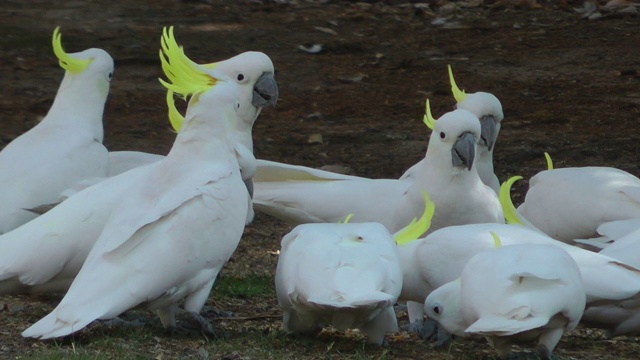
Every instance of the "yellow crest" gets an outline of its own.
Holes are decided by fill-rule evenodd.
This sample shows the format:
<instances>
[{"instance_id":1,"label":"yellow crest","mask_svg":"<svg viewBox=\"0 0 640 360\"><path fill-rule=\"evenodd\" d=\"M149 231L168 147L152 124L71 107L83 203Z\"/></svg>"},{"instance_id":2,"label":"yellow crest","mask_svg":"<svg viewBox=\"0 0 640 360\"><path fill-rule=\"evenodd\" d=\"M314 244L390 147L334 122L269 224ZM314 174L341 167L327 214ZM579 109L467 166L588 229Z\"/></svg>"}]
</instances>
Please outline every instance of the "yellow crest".
<instances>
[{"instance_id":1,"label":"yellow crest","mask_svg":"<svg viewBox=\"0 0 640 360\"><path fill-rule=\"evenodd\" d=\"M506 222L510 224L524 225L522 221L519 219L517 211L515 207L512 202L510 194L511 188L514 183L522 178L522 176L513 176L503 183L500 188L499 193L499 200L503 210Z\"/></svg>"},{"instance_id":2,"label":"yellow crest","mask_svg":"<svg viewBox=\"0 0 640 360\"><path fill-rule=\"evenodd\" d=\"M429 99L427 99L425 103L425 114L423 118L424 123L429 129L433 130L435 126L435 121L436 121L431 114L430 105Z\"/></svg>"},{"instance_id":3,"label":"yellow crest","mask_svg":"<svg viewBox=\"0 0 640 360\"><path fill-rule=\"evenodd\" d=\"M459 89L457 85L453 76L452 69L450 65L448 65L449 79L450 79L451 89L454 97L457 103L459 103L463 101L467 96L467 94L463 91Z\"/></svg>"},{"instance_id":4,"label":"yellow crest","mask_svg":"<svg viewBox=\"0 0 640 360\"><path fill-rule=\"evenodd\" d=\"M208 90L216 84L217 80L204 72L202 67L191 60L185 55L183 49L177 43L173 34L173 25L167 31L167 27L163 28L163 34L161 38L161 43L160 58L163 71L169 82L160 79L161 84L184 99L191 95L204 92ZM209 65L211 68L215 67L215 63Z\"/></svg>"},{"instance_id":5,"label":"yellow crest","mask_svg":"<svg viewBox=\"0 0 640 360\"><path fill-rule=\"evenodd\" d=\"M546 151L544 154L546 160L547 166L547 170L552 170L554 169L553 162L550 156Z\"/></svg>"},{"instance_id":6,"label":"yellow crest","mask_svg":"<svg viewBox=\"0 0 640 360\"><path fill-rule=\"evenodd\" d=\"M338 224L347 224L351 219L354 215L355 214L351 213L347 215L343 221L339 221Z\"/></svg>"},{"instance_id":7,"label":"yellow crest","mask_svg":"<svg viewBox=\"0 0 640 360\"><path fill-rule=\"evenodd\" d=\"M63 50L61 42L61 34L58 26L54 29L52 41L53 48L55 56L58 58L60 66L67 71L74 74L78 74L84 71L94 59L86 59L82 60L73 58L70 56Z\"/></svg>"},{"instance_id":8,"label":"yellow crest","mask_svg":"<svg viewBox=\"0 0 640 360\"><path fill-rule=\"evenodd\" d=\"M397 245L404 245L412 241L416 240L429 229L435 210L435 205L426 191L421 191L425 201L425 209L420 219L413 219L410 224L399 231L394 235Z\"/></svg>"},{"instance_id":9,"label":"yellow crest","mask_svg":"<svg viewBox=\"0 0 640 360\"><path fill-rule=\"evenodd\" d=\"M490 232L491 235L494 241L494 247L497 248L501 247L502 246L501 241L497 234L494 232Z\"/></svg>"},{"instance_id":10,"label":"yellow crest","mask_svg":"<svg viewBox=\"0 0 640 360\"><path fill-rule=\"evenodd\" d=\"M168 114L170 122L175 132L177 133L179 132L184 121L184 117L179 113L175 105L174 94L172 90L168 90L166 99L168 108Z\"/></svg>"}]
</instances>

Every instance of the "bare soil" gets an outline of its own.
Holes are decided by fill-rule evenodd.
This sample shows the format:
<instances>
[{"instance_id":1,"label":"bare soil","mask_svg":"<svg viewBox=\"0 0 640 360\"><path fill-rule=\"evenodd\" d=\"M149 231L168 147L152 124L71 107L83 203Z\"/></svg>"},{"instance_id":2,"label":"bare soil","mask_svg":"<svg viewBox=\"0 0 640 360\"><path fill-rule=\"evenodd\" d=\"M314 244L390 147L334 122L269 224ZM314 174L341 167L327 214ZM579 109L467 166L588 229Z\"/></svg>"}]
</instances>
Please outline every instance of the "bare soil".
<instances>
[{"instance_id":1,"label":"bare soil","mask_svg":"<svg viewBox=\"0 0 640 360\"><path fill-rule=\"evenodd\" d=\"M599 8L590 19L577 11L586 7L582 1L394 1L365 2L337 1L194 1L162 0L81 1L5 0L0 10L0 147L30 128L48 111L63 73L52 52L50 39L54 27L60 25L65 49L71 53L95 46L107 50L117 62L104 120L106 146L111 150L136 150L166 154L175 138L167 120L158 54L162 27L172 25L188 56L198 62L213 62L250 50L264 51L276 65L281 97L277 107L265 110L253 127L256 157L309 166L340 165L360 176L394 178L424 156L429 132L422 122L425 99L429 98L436 118L453 108L455 102L450 94L446 66L451 63L459 86L469 92L488 91L501 99L505 115L495 154L496 172L501 180L516 174L528 178L545 167L543 152L550 152L557 166L614 166L640 176L639 152L640 86L640 21L631 10ZM127 342L134 332L90 331L70 342L57 343L22 340L20 332L55 306L57 299L0 298L0 358L46 357L65 358L77 356L75 345L85 348L88 358L119 358L108 345L102 350L100 340L106 334L132 358L355 358L431 359L490 358L493 353L484 341L455 343L449 351L437 353L414 336L403 333L390 339L389 349L364 348L358 335L325 331L316 340L299 342L279 334L279 312L275 298L215 299L211 303L253 320L219 321L218 325L237 348L223 348L221 342L171 338L158 325L134 343ZM223 274L240 279L252 276L272 277L280 239L291 228L267 216L258 215ZM601 331L582 329L564 337L555 354L567 359L636 359L640 351L637 338L607 339ZM523 181L514 188L516 203L527 187ZM309 53L300 48L321 44L320 53ZM269 344L255 342L255 334L263 334ZM256 350L262 346L273 350L272 356ZM638 11L639 1L627 1Z\"/></svg>"}]
</instances>

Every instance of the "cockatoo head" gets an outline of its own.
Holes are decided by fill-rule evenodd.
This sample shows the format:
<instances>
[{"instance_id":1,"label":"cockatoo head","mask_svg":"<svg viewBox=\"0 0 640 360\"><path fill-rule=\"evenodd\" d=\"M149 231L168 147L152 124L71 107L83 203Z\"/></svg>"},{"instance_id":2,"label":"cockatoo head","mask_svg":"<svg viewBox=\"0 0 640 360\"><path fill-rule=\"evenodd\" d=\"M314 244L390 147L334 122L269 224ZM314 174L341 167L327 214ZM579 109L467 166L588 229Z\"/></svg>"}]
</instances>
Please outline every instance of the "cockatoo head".
<instances>
[{"instance_id":1,"label":"cockatoo head","mask_svg":"<svg viewBox=\"0 0 640 360\"><path fill-rule=\"evenodd\" d=\"M215 63L203 65L212 71L212 75L217 78L234 83L241 88L241 103L246 104L251 104L251 106L246 106L239 112L239 116L244 121L240 125L250 129L263 107L275 106L279 95L278 87L274 77L274 67L270 58L265 54L261 52L250 51L238 55L226 60Z\"/></svg>"},{"instance_id":2,"label":"cockatoo head","mask_svg":"<svg viewBox=\"0 0 640 360\"><path fill-rule=\"evenodd\" d=\"M435 320L450 333L462 337L468 337L464 330L468 327L468 325L461 310L460 293L461 280L457 279L443 285L430 293L427 297L424 303L424 311L428 318Z\"/></svg>"},{"instance_id":3,"label":"cockatoo head","mask_svg":"<svg viewBox=\"0 0 640 360\"><path fill-rule=\"evenodd\" d=\"M457 103L455 108L467 110L474 114L480 120L481 126L481 140L479 145L487 148L488 152L492 150L500 130L501 122L504 117L501 104L497 97L492 94L484 92L479 92L468 94L458 88L452 73L451 65L448 68L452 92Z\"/></svg>"},{"instance_id":4,"label":"cockatoo head","mask_svg":"<svg viewBox=\"0 0 640 360\"><path fill-rule=\"evenodd\" d=\"M72 84L89 84L89 86L97 86L100 92L105 98L108 95L110 84L114 69L114 63L112 57L104 50L95 48L89 49L76 53L66 53L62 47L61 40L61 35L59 31L59 27L56 27L53 34L52 42L54 53L58 59L61 67L66 70L65 76L61 84L61 90L74 85ZM94 89L90 88L88 89L82 89L82 91L90 91Z\"/></svg>"},{"instance_id":5,"label":"cockatoo head","mask_svg":"<svg viewBox=\"0 0 640 360\"><path fill-rule=\"evenodd\" d=\"M278 87L274 77L274 67L272 62L266 54L259 52L246 52L223 61L201 65L194 62L185 55L183 50L177 43L173 34L173 26L168 29L164 29L161 43L162 47L161 54L163 69L173 84L169 89L184 98L192 94L203 91L217 82L234 83L240 90L238 114L241 120L236 126L238 131L250 132L254 122L263 107L272 106L276 104L279 94ZM202 74L195 77L182 78L203 85L199 89L191 86L184 87L179 85L173 80L177 80L174 72L190 69ZM178 81L183 84L186 80ZM211 80L205 80L206 76Z\"/></svg>"},{"instance_id":6,"label":"cockatoo head","mask_svg":"<svg viewBox=\"0 0 640 360\"><path fill-rule=\"evenodd\" d=\"M449 152L451 159L451 165L455 168L465 168L470 171L471 170L475 159L477 143L479 141L481 130L480 124L477 117L467 110L458 109L445 114L436 121L431 115L428 100L427 103L427 109L424 122L433 129L430 139L427 151L427 156L439 159L446 159Z\"/></svg>"}]
</instances>

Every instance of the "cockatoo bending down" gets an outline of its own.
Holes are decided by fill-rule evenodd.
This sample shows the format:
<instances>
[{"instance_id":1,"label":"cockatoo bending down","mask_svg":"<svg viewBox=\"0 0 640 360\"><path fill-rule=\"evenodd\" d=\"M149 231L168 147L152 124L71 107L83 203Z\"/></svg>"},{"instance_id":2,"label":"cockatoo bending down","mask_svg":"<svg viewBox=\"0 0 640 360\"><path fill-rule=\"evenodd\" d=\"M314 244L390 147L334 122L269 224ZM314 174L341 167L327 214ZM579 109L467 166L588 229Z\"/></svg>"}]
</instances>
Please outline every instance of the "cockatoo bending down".
<instances>
[{"instance_id":1,"label":"cockatoo bending down","mask_svg":"<svg viewBox=\"0 0 640 360\"><path fill-rule=\"evenodd\" d=\"M540 172L530 179L529 188L526 194L524 203L517 208L519 215L525 219L539 230L560 241L571 243L576 239L586 239L598 237L598 227L605 223L636 218L640 218L640 179L622 170L606 167L575 167L554 169ZM610 227L608 231L615 232Z\"/></svg>"},{"instance_id":2,"label":"cockatoo bending down","mask_svg":"<svg viewBox=\"0 0 640 360\"><path fill-rule=\"evenodd\" d=\"M612 257L590 251L558 241L536 231L523 226L502 224L471 224L444 228L425 237L398 247L398 251L404 274L402 292L398 301L407 300L422 301L435 289L458 278L467 262L477 253L495 247L491 233L497 234L503 246L526 244L551 245L556 246L567 252L578 266L583 277L588 306L600 304L614 303L640 297L640 271L630 264Z\"/></svg>"},{"instance_id":3,"label":"cockatoo bending down","mask_svg":"<svg viewBox=\"0 0 640 360\"><path fill-rule=\"evenodd\" d=\"M398 231L414 218L419 217L425 204L420 191L428 192L436 206L431 230L452 225L471 223L504 222L503 214L496 193L481 182L474 164L477 143L481 137L480 124L476 116L465 110L456 110L444 115L436 121L431 118L430 122L435 124L424 159L412 168L400 179L378 179L352 178L327 181L314 181L296 180L271 182L263 181L254 183L254 209L294 222L337 222L352 214L351 222L380 222L392 233Z\"/></svg>"},{"instance_id":4,"label":"cockatoo bending down","mask_svg":"<svg viewBox=\"0 0 640 360\"><path fill-rule=\"evenodd\" d=\"M178 302L184 301L184 309L208 331L210 325L198 314L207 299L218 272L235 250L250 215L251 199L240 173L240 167L234 147L236 140L230 136L242 120L237 114L242 107L239 81L251 82L256 80L249 72L230 77L215 68L207 69L188 61L176 61L185 57L181 49L169 49L168 60L161 55L163 66L171 84L162 82L171 91L186 95L192 94L186 116L171 150L167 157L151 165L149 171L132 183L112 212L103 230L66 295L51 313L23 332L23 336L43 339L64 336L80 330L96 319L110 319L127 310L142 304L156 311L164 327L170 329L176 328L175 314ZM269 61L266 55L254 52L257 61L250 64L252 68ZM261 70L256 78L264 75Z\"/></svg>"},{"instance_id":5,"label":"cockatoo bending down","mask_svg":"<svg viewBox=\"0 0 640 360\"><path fill-rule=\"evenodd\" d=\"M357 328L367 334L369 343L383 345L385 333L398 331L397 321L393 307L402 288L402 275L395 249L395 241L387 229L379 223L365 223L331 224L300 224L282 239L282 247L276 271L276 290L279 304L283 311L283 329L297 333L316 333L325 325L332 325L340 330Z\"/></svg>"},{"instance_id":6,"label":"cockatoo bending down","mask_svg":"<svg viewBox=\"0 0 640 360\"><path fill-rule=\"evenodd\" d=\"M508 358L511 354L511 345L516 342L538 340L536 351L541 359L548 359L564 332L573 330L577 325L584 311L586 299L582 276L576 263L570 255L558 246L535 244L523 244L500 247L479 252L470 259L464 267L460 279L448 283L432 292L425 301L425 310L430 317L436 320L450 332L463 337L475 335L485 336L500 358Z\"/></svg>"},{"instance_id":7,"label":"cockatoo bending down","mask_svg":"<svg viewBox=\"0 0 640 360\"><path fill-rule=\"evenodd\" d=\"M77 274L103 228L112 211L121 200L122 195L129 186L145 174L153 170L153 166L129 171L107 179L70 196L67 200L30 222L12 231L0 236L0 294L21 293L65 292ZM268 105L274 105L277 98L277 86L273 77L273 64L267 56L261 53L248 52L217 63L214 70L218 76L236 80L236 86L240 88L239 114L257 116L261 107ZM167 47L164 54L179 54L180 48L169 31L163 34L163 42ZM170 117L179 132L182 119L173 106L173 95L167 97ZM251 160L252 156L244 154L247 145L235 144L236 152L244 155L235 155L241 163L243 158ZM267 102L253 98L252 93L265 93L273 102ZM229 123L230 131L241 131L247 127ZM240 122L253 124L255 119L241 118ZM237 82L238 73L243 73L243 81ZM173 61L183 60L189 64L187 57ZM235 134L234 138L248 138ZM198 106L207 106L206 102ZM169 65L165 70L172 70ZM245 165L248 169L253 166Z\"/></svg>"},{"instance_id":8,"label":"cockatoo bending down","mask_svg":"<svg viewBox=\"0 0 640 360\"><path fill-rule=\"evenodd\" d=\"M103 146L103 111L108 94L114 66L111 56L103 50L95 48L69 54L62 49L60 29L56 28L53 34L53 49L61 67L66 71L49 112L37 125L8 144L0 153L0 234L5 233L35 218L37 214L24 210L56 201L62 192L83 179L94 177L103 177L107 175L108 167L107 149Z\"/></svg>"}]
</instances>

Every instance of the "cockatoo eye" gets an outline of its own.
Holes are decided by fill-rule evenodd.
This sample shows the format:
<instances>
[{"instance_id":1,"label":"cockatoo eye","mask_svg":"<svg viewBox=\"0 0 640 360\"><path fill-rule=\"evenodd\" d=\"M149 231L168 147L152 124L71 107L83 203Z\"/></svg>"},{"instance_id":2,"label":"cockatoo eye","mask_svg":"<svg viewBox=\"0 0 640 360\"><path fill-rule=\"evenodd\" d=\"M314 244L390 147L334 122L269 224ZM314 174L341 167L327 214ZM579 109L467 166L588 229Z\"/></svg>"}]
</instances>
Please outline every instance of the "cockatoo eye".
<instances>
[{"instance_id":1,"label":"cockatoo eye","mask_svg":"<svg viewBox=\"0 0 640 360\"><path fill-rule=\"evenodd\" d=\"M440 132L440 134L439 134L441 139L444 139L446 136L444 132Z\"/></svg>"},{"instance_id":2,"label":"cockatoo eye","mask_svg":"<svg viewBox=\"0 0 640 360\"><path fill-rule=\"evenodd\" d=\"M109 81L111 81L113 76L113 73L111 72L110 71L107 75L108 82Z\"/></svg>"},{"instance_id":3,"label":"cockatoo eye","mask_svg":"<svg viewBox=\"0 0 640 360\"><path fill-rule=\"evenodd\" d=\"M237 75L237 79L238 81L242 81L246 78L245 77L244 75L240 73L240 74Z\"/></svg>"},{"instance_id":4,"label":"cockatoo eye","mask_svg":"<svg viewBox=\"0 0 640 360\"><path fill-rule=\"evenodd\" d=\"M441 311L440 307L439 305L435 305L433 309L434 313L439 315Z\"/></svg>"}]
</instances>

